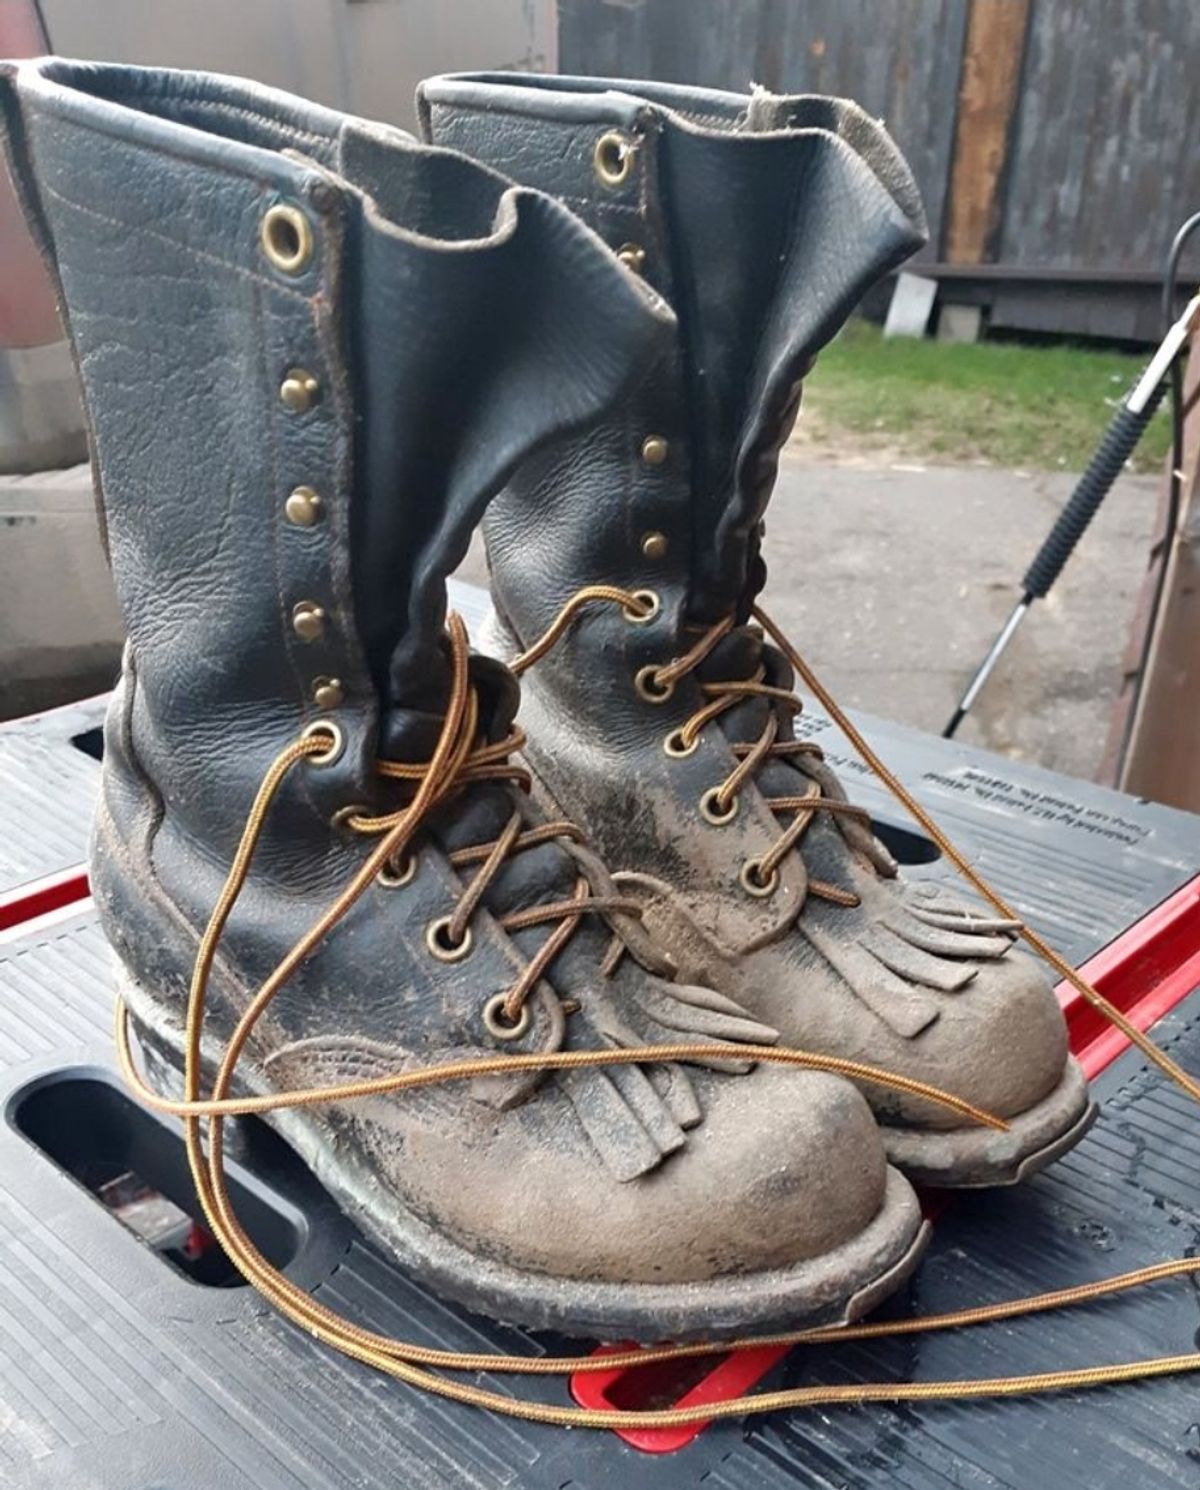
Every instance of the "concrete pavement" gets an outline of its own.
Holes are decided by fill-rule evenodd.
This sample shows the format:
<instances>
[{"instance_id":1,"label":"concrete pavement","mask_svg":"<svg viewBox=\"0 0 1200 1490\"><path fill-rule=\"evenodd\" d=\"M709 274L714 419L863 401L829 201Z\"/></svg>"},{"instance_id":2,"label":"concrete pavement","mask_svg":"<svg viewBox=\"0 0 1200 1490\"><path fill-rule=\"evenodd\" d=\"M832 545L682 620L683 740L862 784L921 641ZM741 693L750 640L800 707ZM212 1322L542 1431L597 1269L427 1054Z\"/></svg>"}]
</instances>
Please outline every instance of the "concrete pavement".
<instances>
[{"instance_id":1,"label":"concrete pavement","mask_svg":"<svg viewBox=\"0 0 1200 1490\"><path fill-rule=\"evenodd\" d=\"M815 464L801 452L786 450L767 521L766 553L770 577L763 602L842 703L929 730L941 731L967 681L1012 607L1020 578L1077 479L1066 473L1015 473L998 469ZM1128 475L1119 480L1048 601L1035 605L960 737L1074 775L1091 777L1100 760L1132 614L1147 559L1158 486L1158 477ZM478 540L459 575L477 583L487 582Z\"/></svg>"}]
</instances>

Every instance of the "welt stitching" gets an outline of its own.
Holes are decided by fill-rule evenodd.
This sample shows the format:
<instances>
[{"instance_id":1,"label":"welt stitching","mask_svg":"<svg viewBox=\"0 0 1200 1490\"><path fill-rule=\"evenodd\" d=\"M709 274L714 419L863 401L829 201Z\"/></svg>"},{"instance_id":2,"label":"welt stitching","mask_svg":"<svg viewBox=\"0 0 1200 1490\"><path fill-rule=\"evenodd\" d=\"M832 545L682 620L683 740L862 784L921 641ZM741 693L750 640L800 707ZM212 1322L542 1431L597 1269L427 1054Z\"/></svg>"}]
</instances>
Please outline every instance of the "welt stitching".
<instances>
[{"instance_id":1,"label":"welt stitching","mask_svg":"<svg viewBox=\"0 0 1200 1490\"><path fill-rule=\"evenodd\" d=\"M555 192L554 194L560 201L590 209L600 208L607 213L623 213L640 219L643 214L641 207L620 202L603 200L597 197L589 197Z\"/></svg>"},{"instance_id":2,"label":"welt stitching","mask_svg":"<svg viewBox=\"0 0 1200 1490\"><path fill-rule=\"evenodd\" d=\"M223 115L244 120L260 126L264 126L277 137L281 137L289 141L298 138L318 146L328 148L334 143L331 137L298 127L248 108L217 100L198 99L184 101L183 112L199 113L202 117L206 115ZM164 118L171 122L181 122L168 115L155 114L154 117Z\"/></svg>"}]
</instances>

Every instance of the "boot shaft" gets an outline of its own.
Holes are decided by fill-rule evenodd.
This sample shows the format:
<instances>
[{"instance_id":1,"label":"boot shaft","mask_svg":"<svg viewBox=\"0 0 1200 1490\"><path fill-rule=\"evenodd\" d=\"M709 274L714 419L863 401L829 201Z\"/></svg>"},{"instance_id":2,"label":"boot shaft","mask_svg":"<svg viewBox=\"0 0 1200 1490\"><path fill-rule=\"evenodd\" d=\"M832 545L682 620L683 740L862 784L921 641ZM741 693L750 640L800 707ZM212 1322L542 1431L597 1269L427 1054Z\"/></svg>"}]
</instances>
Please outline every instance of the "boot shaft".
<instances>
[{"instance_id":1,"label":"boot shaft","mask_svg":"<svg viewBox=\"0 0 1200 1490\"><path fill-rule=\"evenodd\" d=\"M872 282L924 242L924 219L911 174L883 128L850 102L814 97L745 96L650 83L493 74L437 78L423 84L417 100L424 133L563 198L669 300L679 317L676 343L606 429L589 433L582 460L547 461L521 474L487 527L497 601L525 642L545 621L546 604L530 604L508 562L510 534L547 524L547 569L563 570L563 593L544 598L550 609L589 579L653 588L692 619L711 620L748 601L756 586L757 527L772 484L777 452L796 414L799 378ZM587 530L577 535L556 500Z\"/></svg>"},{"instance_id":2,"label":"boot shaft","mask_svg":"<svg viewBox=\"0 0 1200 1490\"><path fill-rule=\"evenodd\" d=\"M317 717L335 721L346 744L340 760L291 796L290 828L319 850L337 808L369 798L382 713L438 699L445 576L461 558L486 500L538 442L593 415L622 386L665 325L665 312L562 207L450 152L252 84L209 76L45 60L8 69L0 88L13 173L56 280L84 387L97 489L129 642L122 719L113 723L110 770L148 777L180 827L227 858L258 781L277 751Z\"/></svg>"}]
</instances>

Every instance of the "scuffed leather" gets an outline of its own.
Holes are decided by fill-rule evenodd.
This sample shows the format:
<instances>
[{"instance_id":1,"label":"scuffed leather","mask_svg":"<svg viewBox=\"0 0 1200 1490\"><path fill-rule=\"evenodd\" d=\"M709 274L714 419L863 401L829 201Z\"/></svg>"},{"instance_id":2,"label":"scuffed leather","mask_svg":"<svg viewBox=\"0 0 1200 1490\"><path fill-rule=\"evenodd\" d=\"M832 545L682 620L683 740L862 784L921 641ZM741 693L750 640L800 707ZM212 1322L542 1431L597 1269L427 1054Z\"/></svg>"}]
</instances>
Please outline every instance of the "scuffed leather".
<instances>
[{"instance_id":1,"label":"scuffed leather","mask_svg":"<svg viewBox=\"0 0 1200 1490\"><path fill-rule=\"evenodd\" d=\"M83 383L97 484L129 644L111 708L90 878L104 927L128 973L137 1021L163 1048L177 1047L190 969L256 791L273 758L317 717L313 681L338 678L344 700L329 712L347 741L336 763L298 765L273 805L214 967L207 1030L226 1037L250 996L350 879L369 846L331 821L353 803L378 811L396 805L373 771L376 756L427 759L445 695L444 585L489 497L544 441L597 418L657 355L672 320L658 296L627 273L564 207L453 154L275 92L225 78L45 60L0 70L0 102L12 172L55 278ZM773 1081L629 1068L546 1081L536 1073L303 1115L288 1135L375 1236L465 1296L462 1255L416 1251L417 1223L476 1256L559 1277L691 1282L807 1256L863 1229L883 1203L884 1159L856 1093L824 1078L792 1079L790 1109ZM430 957L424 932L463 892L449 852L496 836L519 800L509 786L485 785L444 806L419 839L417 876L403 888L371 887L289 980L255 1031L243 1065L250 1086L311 1085L497 1047L480 1020L487 997L510 988L547 928L505 934L490 915L568 893L580 872L604 875L585 855L547 844L508 864L473 919L471 956L451 966ZM532 1029L510 1052L684 1038L771 1040L775 1034L717 993L669 983L626 955L610 980L599 972L611 931L590 918L534 995ZM261 216L277 200L308 215L317 249L304 273L285 276L259 250ZM517 701L509 674L479 658L472 670L492 736L503 736ZM306 413L289 412L278 397L282 377L297 366L317 376L321 395ZM852 1182L820 1172L831 1133L858 1125ZM286 522L283 504L298 484L320 493L323 520L308 528ZM749 1165L750 1114L783 1145L771 1164ZM325 609L323 635L303 642L290 622L301 599ZM653 1259L628 1247L629 1233L654 1212ZM708 1185L728 1195L720 1209L702 1199Z\"/></svg>"},{"instance_id":2,"label":"scuffed leather","mask_svg":"<svg viewBox=\"0 0 1200 1490\"><path fill-rule=\"evenodd\" d=\"M1046 981L985 921L960 920L957 932L922 921L886 852L850 820L819 819L783 864L775 894L751 899L738 880L742 866L774 845L782 828L766 798L796 795L817 779L828 796L845 794L819 761L775 758L741 789L735 819L718 828L702 820L699 800L736 768L732 745L757 741L774 704L749 698L707 727L686 759L667 756L662 742L705 703L700 684L754 678L790 689L791 668L749 625L740 624L666 702L646 702L632 687L637 669L683 655L711 622L732 614L743 624L763 583L762 520L808 367L872 282L923 242L925 222L911 174L883 127L846 100L734 93L630 81L481 74L430 79L417 94L424 134L563 198L615 248L629 242L645 250L644 274L678 312L676 344L606 420L530 459L492 506L485 522L494 604L486 645L504 658L527 648L571 594L593 582L654 591L663 601L658 618L638 626L611 605L582 612L550 654L525 675L522 719L530 734L529 756L549 794L586 825L624 882L644 895L650 922L687 974L726 990L800 1044L867 1061L946 1087L1004 1115L1024 1112L1050 1095L1063 1077L1066 1047L1061 1017ZM594 142L608 129L624 130L637 149L628 181L610 188L592 170ZM876 1091L871 1098L887 1121L947 1128L959 1120L928 1102ZM858 910L826 904L808 894L810 876L860 894ZM650 433L670 441L667 462L647 467L639 451ZM647 559L640 545L648 531L666 535L666 558ZM792 739L792 716L778 708L779 740Z\"/></svg>"}]
</instances>

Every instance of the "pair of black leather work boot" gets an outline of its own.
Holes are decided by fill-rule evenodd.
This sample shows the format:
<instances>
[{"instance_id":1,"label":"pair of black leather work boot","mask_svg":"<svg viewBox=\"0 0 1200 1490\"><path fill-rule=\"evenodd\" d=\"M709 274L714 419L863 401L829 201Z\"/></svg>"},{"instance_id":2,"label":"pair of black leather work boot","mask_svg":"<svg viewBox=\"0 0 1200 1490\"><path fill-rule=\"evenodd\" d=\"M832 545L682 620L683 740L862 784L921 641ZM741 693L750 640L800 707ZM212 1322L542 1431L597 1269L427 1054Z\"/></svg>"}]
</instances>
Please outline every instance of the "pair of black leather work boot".
<instances>
[{"instance_id":1,"label":"pair of black leather work boot","mask_svg":"<svg viewBox=\"0 0 1200 1490\"><path fill-rule=\"evenodd\" d=\"M905 1175L955 1186L1012 1182L1074 1141L1090 1112L1051 989L1013 949L1013 924L904 882L815 749L796 740L790 663L754 622L763 514L805 371L869 285L922 242L922 214L909 171L881 127L847 102L511 75L431 80L418 100L427 142L235 79L42 59L5 68L0 93L11 173L56 282L84 388L97 497L129 641L109 717L91 880L143 1061L163 1087L185 1072L265 1114L373 1239L443 1294L503 1320L613 1338L705 1337L858 1316L912 1271L924 1240L920 1210ZM484 513L495 609L481 656L446 612L445 583ZM849 1063L860 1080L753 1059L778 1043ZM471 1078L397 1092L391 1079L452 1062Z\"/></svg>"}]
</instances>

